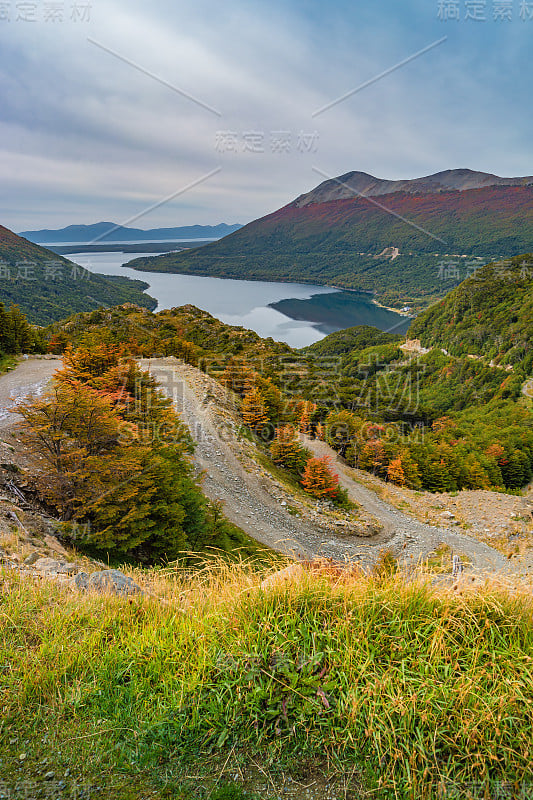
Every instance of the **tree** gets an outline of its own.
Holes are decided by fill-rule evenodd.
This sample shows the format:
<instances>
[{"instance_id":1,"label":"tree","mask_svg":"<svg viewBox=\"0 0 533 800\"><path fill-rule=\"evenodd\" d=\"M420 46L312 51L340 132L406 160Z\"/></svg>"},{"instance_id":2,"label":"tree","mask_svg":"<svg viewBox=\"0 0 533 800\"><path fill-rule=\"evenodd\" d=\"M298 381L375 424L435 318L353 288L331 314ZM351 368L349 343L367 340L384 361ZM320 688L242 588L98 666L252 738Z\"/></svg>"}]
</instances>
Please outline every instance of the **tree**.
<instances>
[{"instance_id":1,"label":"tree","mask_svg":"<svg viewBox=\"0 0 533 800\"><path fill-rule=\"evenodd\" d=\"M302 403L302 407L299 420L299 431L306 434L310 433L311 423L311 418L313 414L316 409L316 404L310 401L305 401Z\"/></svg>"},{"instance_id":2,"label":"tree","mask_svg":"<svg viewBox=\"0 0 533 800\"><path fill-rule=\"evenodd\" d=\"M223 385L228 389L243 397L253 381L254 372L250 364L243 359L236 358L232 356L228 361L225 369L220 379Z\"/></svg>"},{"instance_id":3,"label":"tree","mask_svg":"<svg viewBox=\"0 0 533 800\"><path fill-rule=\"evenodd\" d=\"M302 445L298 438L298 434L294 427L290 425L286 425L276 429L275 437L270 446L271 457L274 462L298 474L301 474L310 456L309 450Z\"/></svg>"},{"instance_id":4,"label":"tree","mask_svg":"<svg viewBox=\"0 0 533 800\"><path fill-rule=\"evenodd\" d=\"M268 424L270 420L267 411L263 396L258 388L254 385L249 385L243 400L241 410L243 420L245 424L253 430L257 431L262 427Z\"/></svg>"},{"instance_id":5,"label":"tree","mask_svg":"<svg viewBox=\"0 0 533 800\"><path fill-rule=\"evenodd\" d=\"M387 468L387 476L388 480L400 486L405 486L406 480L401 457L397 455L389 464Z\"/></svg>"},{"instance_id":6,"label":"tree","mask_svg":"<svg viewBox=\"0 0 533 800\"><path fill-rule=\"evenodd\" d=\"M48 469L37 481L41 494L47 502L58 508L66 519L72 518L98 493L106 492L108 483L123 479L125 473L138 470L139 462L131 451L126 458L123 448L118 447L122 422L114 410L110 401L102 397L93 389L79 382L57 384L51 392L36 400L20 404L16 411L22 416L21 437L31 452L40 455L48 465ZM106 457L113 452L112 461Z\"/></svg>"},{"instance_id":7,"label":"tree","mask_svg":"<svg viewBox=\"0 0 533 800\"><path fill-rule=\"evenodd\" d=\"M326 419L326 428L325 439L341 456L345 457L348 449L361 430L362 420L351 412L347 410L331 412Z\"/></svg>"},{"instance_id":8,"label":"tree","mask_svg":"<svg viewBox=\"0 0 533 800\"><path fill-rule=\"evenodd\" d=\"M374 473L382 477L386 477L386 470L388 461L385 447L381 439L371 439L364 446L360 456L359 463L360 468Z\"/></svg>"},{"instance_id":9,"label":"tree","mask_svg":"<svg viewBox=\"0 0 533 800\"><path fill-rule=\"evenodd\" d=\"M112 351L98 348L93 354L87 351L69 353L66 368L57 374L54 389L45 396L19 406L18 410L23 418L21 434L31 452L40 456L45 466L35 484L44 500L58 510L64 519L88 523L84 541L98 549L125 552L143 559L175 558L198 542L206 540L212 524L206 500L195 480L189 456L194 447L191 436L149 374L140 370L133 362L117 361ZM109 368L103 371L103 360Z\"/></svg>"},{"instance_id":10,"label":"tree","mask_svg":"<svg viewBox=\"0 0 533 800\"><path fill-rule=\"evenodd\" d=\"M33 328L27 321L25 316L16 305L12 305L9 310L6 310L4 304L0 302L0 355L5 354L12 354L37 352L42 352L44 348L43 335L39 333L37 328Z\"/></svg>"},{"instance_id":11,"label":"tree","mask_svg":"<svg viewBox=\"0 0 533 800\"><path fill-rule=\"evenodd\" d=\"M319 458L313 457L308 460L302 476L301 482L306 491L313 496L320 499L328 498L335 499L339 496L339 478L332 470L331 464L327 456Z\"/></svg>"}]
</instances>

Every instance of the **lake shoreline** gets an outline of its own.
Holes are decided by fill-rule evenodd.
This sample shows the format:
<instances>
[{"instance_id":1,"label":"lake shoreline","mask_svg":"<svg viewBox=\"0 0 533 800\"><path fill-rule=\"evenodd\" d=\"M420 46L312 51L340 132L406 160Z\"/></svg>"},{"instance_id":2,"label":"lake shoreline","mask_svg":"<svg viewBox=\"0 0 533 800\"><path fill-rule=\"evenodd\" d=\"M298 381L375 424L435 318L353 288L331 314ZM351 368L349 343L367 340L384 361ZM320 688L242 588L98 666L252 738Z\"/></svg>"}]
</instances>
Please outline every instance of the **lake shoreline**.
<instances>
[{"instance_id":1,"label":"lake shoreline","mask_svg":"<svg viewBox=\"0 0 533 800\"><path fill-rule=\"evenodd\" d=\"M257 279L231 278L183 273L148 271L128 266L135 258L125 261L124 253L113 251L70 254L70 258L92 272L108 276L116 276L142 282L146 287L146 294L157 299L156 312L192 304L228 325L253 330L265 339L269 337L297 348L306 347L333 332L358 325L370 325L379 329L404 332L411 321L397 311L383 308L375 302L373 293L306 281L296 282L286 280L264 281Z\"/></svg>"},{"instance_id":2,"label":"lake shoreline","mask_svg":"<svg viewBox=\"0 0 533 800\"><path fill-rule=\"evenodd\" d=\"M311 281L307 281L303 278L293 281L282 279L253 277L235 277L215 275L205 272L176 272L149 270L141 270L140 267L129 266L135 259L130 262L125 262L122 266L137 271L147 272L159 275L178 275L217 278L223 280L239 280L255 282L263 282L274 283L284 285L289 285L293 284L300 285L318 286L327 289L332 289L339 292L345 292L368 295L376 306L385 310L414 320L417 316L396 308L384 305L375 299L375 292L368 290L351 288L328 283L322 283L318 280Z\"/></svg>"}]
</instances>

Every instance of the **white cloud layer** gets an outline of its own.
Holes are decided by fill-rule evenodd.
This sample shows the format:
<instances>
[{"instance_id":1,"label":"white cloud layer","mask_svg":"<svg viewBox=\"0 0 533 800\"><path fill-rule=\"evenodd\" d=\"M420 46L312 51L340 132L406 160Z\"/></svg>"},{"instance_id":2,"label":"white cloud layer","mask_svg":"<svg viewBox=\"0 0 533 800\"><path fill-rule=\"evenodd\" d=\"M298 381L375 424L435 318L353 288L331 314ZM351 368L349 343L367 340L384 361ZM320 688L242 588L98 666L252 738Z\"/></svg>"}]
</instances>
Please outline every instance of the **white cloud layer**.
<instances>
[{"instance_id":1,"label":"white cloud layer","mask_svg":"<svg viewBox=\"0 0 533 800\"><path fill-rule=\"evenodd\" d=\"M356 168L387 178L414 177L447 168L466 167L510 175L531 174L527 61L533 23L516 19L508 23L441 23L434 2L324 4L230 0L226 5L204 0L195 5L93 0L90 22L0 21L0 163L2 171L0 222L16 230L107 220L120 222L221 166L221 172L143 218L142 226L244 222L272 211L318 183L313 165L334 176ZM446 34L443 44L314 119L312 112ZM220 112L220 117L125 62L130 61ZM123 61L90 42L89 38L125 57ZM37 16L43 16L45 1L36 0ZM72 2L64 2L65 18L70 14Z\"/></svg>"}]
</instances>

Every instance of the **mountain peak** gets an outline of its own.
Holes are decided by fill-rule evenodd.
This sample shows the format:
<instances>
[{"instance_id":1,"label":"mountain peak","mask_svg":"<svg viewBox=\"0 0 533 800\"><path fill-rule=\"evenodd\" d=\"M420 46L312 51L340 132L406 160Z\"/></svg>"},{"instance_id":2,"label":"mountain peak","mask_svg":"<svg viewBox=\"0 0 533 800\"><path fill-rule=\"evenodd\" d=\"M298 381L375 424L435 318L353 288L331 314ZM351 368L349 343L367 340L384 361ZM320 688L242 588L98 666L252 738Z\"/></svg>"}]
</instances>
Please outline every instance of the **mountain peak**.
<instances>
[{"instance_id":1,"label":"mountain peak","mask_svg":"<svg viewBox=\"0 0 533 800\"><path fill-rule=\"evenodd\" d=\"M299 196L292 204L298 208L313 204L329 202L363 196L371 197L401 192L409 194L433 194L450 191L462 191L485 188L492 186L525 186L533 184L533 176L508 178L500 177L492 174L462 168L446 170L427 176L414 179L389 180L381 179L360 171L352 171L338 177L326 180L309 192Z\"/></svg>"}]
</instances>

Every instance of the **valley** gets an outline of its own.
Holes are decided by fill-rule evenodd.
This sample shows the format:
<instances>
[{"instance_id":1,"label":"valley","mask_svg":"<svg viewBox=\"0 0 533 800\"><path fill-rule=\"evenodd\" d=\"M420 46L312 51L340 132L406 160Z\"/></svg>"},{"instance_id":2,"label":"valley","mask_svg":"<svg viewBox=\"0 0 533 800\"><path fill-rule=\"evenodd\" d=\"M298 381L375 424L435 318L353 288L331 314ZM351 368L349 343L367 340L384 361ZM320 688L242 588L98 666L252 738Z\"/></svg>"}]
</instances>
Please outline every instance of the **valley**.
<instances>
[{"instance_id":1,"label":"valley","mask_svg":"<svg viewBox=\"0 0 533 800\"><path fill-rule=\"evenodd\" d=\"M367 3L232 0L185 3L106 0L99 2L0 1L0 800L533 800L533 209L531 67L533 0L450 0Z\"/></svg>"}]
</instances>

